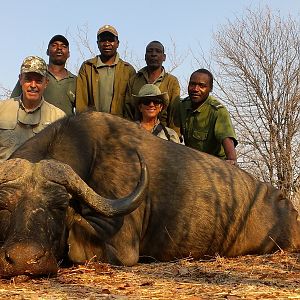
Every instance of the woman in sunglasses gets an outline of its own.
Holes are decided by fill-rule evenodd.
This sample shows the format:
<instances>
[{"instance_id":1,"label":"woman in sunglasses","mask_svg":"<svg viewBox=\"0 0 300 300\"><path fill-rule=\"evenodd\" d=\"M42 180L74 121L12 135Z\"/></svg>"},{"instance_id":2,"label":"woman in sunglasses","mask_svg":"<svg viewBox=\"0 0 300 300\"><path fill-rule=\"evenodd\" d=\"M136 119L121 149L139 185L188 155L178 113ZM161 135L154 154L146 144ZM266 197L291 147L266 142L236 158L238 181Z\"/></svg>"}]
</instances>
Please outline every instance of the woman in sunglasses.
<instances>
[{"instance_id":1,"label":"woman in sunglasses","mask_svg":"<svg viewBox=\"0 0 300 300\"><path fill-rule=\"evenodd\" d=\"M155 135L161 138L179 143L181 143L177 134L173 129L166 127L161 123L159 119L159 115L168 102L168 93L161 93L160 89L156 85L152 84L145 84L140 90L138 95L132 95L137 101L138 106L140 113L140 121L138 121L141 127Z\"/></svg>"}]
</instances>

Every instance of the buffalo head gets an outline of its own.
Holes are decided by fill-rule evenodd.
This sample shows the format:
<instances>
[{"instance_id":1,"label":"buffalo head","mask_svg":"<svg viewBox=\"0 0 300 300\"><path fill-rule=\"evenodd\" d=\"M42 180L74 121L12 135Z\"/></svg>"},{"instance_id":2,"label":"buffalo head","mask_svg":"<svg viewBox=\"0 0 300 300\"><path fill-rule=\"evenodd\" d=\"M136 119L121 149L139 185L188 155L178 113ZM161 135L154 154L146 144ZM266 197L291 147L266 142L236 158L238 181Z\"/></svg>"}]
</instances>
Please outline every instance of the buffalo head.
<instances>
[{"instance_id":1,"label":"buffalo head","mask_svg":"<svg viewBox=\"0 0 300 300\"><path fill-rule=\"evenodd\" d=\"M54 160L43 160L36 164L23 159L14 159L1 163L0 168L0 276L9 277L24 274L31 276L56 274L59 261L65 256L67 249L68 221L68 211L70 207L70 201L81 201L89 210L93 210L105 217L112 217L130 213L138 207L144 198L148 183L148 172L144 163L140 158L141 166L141 173L140 180L136 188L129 196L117 200L105 198L95 193L69 166Z\"/></svg>"}]
</instances>

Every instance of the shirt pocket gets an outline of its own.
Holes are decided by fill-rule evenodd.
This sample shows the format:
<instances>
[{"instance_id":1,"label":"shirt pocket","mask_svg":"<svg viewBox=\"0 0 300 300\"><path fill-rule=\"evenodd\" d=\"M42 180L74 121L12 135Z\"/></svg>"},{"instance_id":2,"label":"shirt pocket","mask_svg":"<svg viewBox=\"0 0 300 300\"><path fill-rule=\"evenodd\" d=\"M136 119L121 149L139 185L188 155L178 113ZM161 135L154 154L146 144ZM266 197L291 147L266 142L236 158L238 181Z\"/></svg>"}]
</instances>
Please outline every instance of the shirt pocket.
<instances>
[{"instance_id":1,"label":"shirt pocket","mask_svg":"<svg viewBox=\"0 0 300 300\"><path fill-rule=\"evenodd\" d=\"M195 130L193 133L193 138L199 141L206 141L208 136L208 132L198 131Z\"/></svg>"},{"instance_id":2,"label":"shirt pocket","mask_svg":"<svg viewBox=\"0 0 300 300\"><path fill-rule=\"evenodd\" d=\"M16 128L17 120L0 120L0 130L12 130Z\"/></svg>"},{"instance_id":3,"label":"shirt pocket","mask_svg":"<svg viewBox=\"0 0 300 300\"><path fill-rule=\"evenodd\" d=\"M17 139L17 134L15 131L16 125L16 121L5 120L1 120L0 123L0 146L1 152L8 148L15 147L13 146L17 143L18 137Z\"/></svg>"},{"instance_id":4,"label":"shirt pocket","mask_svg":"<svg viewBox=\"0 0 300 300\"><path fill-rule=\"evenodd\" d=\"M208 132L202 131L194 130L192 134L193 137L191 141L191 146L196 149L200 151L206 152L208 136Z\"/></svg>"},{"instance_id":5,"label":"shirt pocket","mask_svg":"<svg viewBox=\"0 0 300 300\"><path fill-rule=\"evenodd\" d=\"M18 147L20 142L16 133L13 129L1 128L0 126L0 161L3 160L7 159L8 156Z\"/></svg>"}]
</instances>

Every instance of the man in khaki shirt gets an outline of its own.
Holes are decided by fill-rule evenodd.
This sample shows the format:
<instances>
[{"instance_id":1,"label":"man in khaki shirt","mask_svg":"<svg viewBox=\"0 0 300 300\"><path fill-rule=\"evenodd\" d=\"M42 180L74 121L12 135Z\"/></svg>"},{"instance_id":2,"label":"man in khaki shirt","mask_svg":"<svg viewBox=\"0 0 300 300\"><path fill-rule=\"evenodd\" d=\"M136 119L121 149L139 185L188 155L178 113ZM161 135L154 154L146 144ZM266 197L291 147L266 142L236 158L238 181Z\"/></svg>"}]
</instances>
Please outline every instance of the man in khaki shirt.
<instances>
[{"instance_id":1,"label":"man in khaki shirt","mask_svg":"<svg viewBox=\"0 0 300 300\"><path fill-rule=\"evenodd\" d=\"M44 100L43 95L45 89L48 83L47 72L47 66L45 62L42 58L35 56L30 56L25 58L21 66L19 79L22 90L22 94L18 97L0 101L0 161L6 160L13 152L27 140L43 129L48 125L58 119L66 115L63 111Z\"/></svg>"}]
</instances>

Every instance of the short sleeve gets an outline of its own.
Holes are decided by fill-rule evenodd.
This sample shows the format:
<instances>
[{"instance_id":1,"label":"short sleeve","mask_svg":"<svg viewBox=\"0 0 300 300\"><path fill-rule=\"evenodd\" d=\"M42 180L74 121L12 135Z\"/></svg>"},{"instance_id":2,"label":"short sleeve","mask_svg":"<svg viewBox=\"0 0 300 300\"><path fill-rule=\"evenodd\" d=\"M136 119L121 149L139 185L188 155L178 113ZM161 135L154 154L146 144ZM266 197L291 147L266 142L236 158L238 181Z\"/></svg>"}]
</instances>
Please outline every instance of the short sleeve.
<instances>
[{"instance_id":1,"label":"short sleeve","mask_svg":"<svg viewBox=\"0 0 300 300\"><path fill-rule=\"evenodd\" d=\"M221 144L226 137L232 138L232 141L233 139L235 147L238 143L237 142L236 134L234 129L232 123L229 113L225 107L221 107L223 108L218 109L218 114L215 126L215 135L217 139Z\"/></svg>"}]
</instances>

